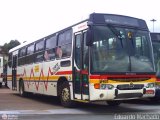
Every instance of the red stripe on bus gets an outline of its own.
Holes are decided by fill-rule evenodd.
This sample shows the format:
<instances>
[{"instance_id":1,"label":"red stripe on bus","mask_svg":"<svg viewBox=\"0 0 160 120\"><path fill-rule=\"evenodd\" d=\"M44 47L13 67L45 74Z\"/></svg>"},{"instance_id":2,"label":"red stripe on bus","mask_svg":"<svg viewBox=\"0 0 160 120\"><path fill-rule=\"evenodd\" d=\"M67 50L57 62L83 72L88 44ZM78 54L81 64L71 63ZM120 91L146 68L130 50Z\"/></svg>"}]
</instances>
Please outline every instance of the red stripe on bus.
<instances>
[{"instance_id":1,"label":"red stripe on bus","mask_svg":"<svg viewBox=\"0 0 160 120\"><path fill-rule=\"evenodd\" d=\"M118 77L123 78L127 78L125 77L130 78L137 77L141 78L146 77L150 77L155 78L155 75L90 75L90 79L107 79L109 77L120 78Z\"/></svg>"},{"instance_id":2,"label":"red stripe on bus","mask_svg":"<svg viewBox=\"0 0 160 120\"><path fill-rule=\"evenodd\" d=\"M160 78L157 78L157 81L160 81Z\"/></svg>"},{"instance_id":3,"label":"red stripe on bus","mask_svg":"<svg viewBox=\"0 0 160 120\"><path fill-rule=\"evenodd\" d=\"M57 72L56 75L59 75L70 74L68 75L72 74L72 71L60 71L62 72Z\"/></svg>"}]
</instances>

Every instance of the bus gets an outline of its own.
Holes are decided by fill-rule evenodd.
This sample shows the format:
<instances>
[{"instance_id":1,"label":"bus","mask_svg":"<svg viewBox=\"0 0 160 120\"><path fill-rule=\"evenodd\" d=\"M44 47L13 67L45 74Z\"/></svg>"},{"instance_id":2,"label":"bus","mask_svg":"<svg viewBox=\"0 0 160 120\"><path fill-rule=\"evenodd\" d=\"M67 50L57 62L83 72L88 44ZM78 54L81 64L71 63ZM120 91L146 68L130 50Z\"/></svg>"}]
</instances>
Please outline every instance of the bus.
<instances>
[{"instance_id":1,"label":"bus","mask_svg":"<svg viewBox=\"0 0 160 120\"><path fill-rule=\"evenodd\" d=\"M160 96L160 33L150 33L153 46L154 55L154 59L156 71L156 78L157 76L156 85L156 93L154 99L155 100L159 100Z\"/></svg>"},{"instance_id":2,"label":"bus","mask_svg":"<svg viewBox=\"0 0 160 120\"><path fill-rule=\"evenodd\" d=\"M62 105L66 107L70 107L74 106L76 102L86 102L84 103L99 101L105 101L110 105L117 106L124 100L144 98L153 97L155 94L155 70L153 56L153 49L152 47L148 28L145 21L137 18L126 16L113 14L93 13L85 20L59 31L33 42L25 43L18 46L10 50L8 63L7 74L8 87L18 92L22 96L32 93L55 96L59 97Z\"/></svg>"},{"instance_id":3,"label":"bus","mask_svg":"<svg viewBox=\"0 0 160 120\"><path fill-rule=\"evenodd\" d=\"M3 81L3 57L0 57L0 89L2 87Z\"/></svg>"}]
</instances>

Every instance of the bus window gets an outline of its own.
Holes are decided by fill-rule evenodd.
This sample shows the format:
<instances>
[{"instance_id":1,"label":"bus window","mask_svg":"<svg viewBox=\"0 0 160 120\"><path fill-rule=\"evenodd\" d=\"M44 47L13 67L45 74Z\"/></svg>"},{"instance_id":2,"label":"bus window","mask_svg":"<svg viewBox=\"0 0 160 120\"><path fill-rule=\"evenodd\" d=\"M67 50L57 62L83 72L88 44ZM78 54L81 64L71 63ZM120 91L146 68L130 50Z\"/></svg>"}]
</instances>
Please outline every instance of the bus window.
<instances>
[{"instance_id":1,"label":"bus window","mask_svg":"<svg viewBox=\"0 0 160 120\"><path fill-rule=\"evenodd\" d=\"M22 57L26 55L26 48L23 48L19 50L19 57Z\"/></svg>"},{"instance_id":2,"label":"bus window","mask_svg":"<svg viewBox=\"0 0 160 120\"><path fill-rule=\"evenodd\" d=\"M32 44L28 46L27 49L26 63L26 64L30 64L34 62L34 53L33 55L34 51L34 44Z\"/></svg>"},{"instance_id":3,"label":"bus window","mask_svg":"<svg viewBox=\"0 0 160 120\"><path fill-rule=\"evenodd\" d=\"M27 55L30 55L34 53L34 44L32 44L28 46L27 51Z\"/></svg>"},{"instance_id":4,"label":"bus window","mask_svg":"<svg viewBox=\"0 0 160 120\"><path fill-rule=\"evenodd\" d=\"M25 58L26 52L26 48L23 48L19 50L18 59L18 65L24 65L25 63Z\"/></svg>"},{"instance_id":5,"label":"bus window","mask_svg":"<svg viewBox=\"0 0 160 120\"><path fill-rule=\"evenodd\" d=\"M72 46L70 45L72 44L69 44L61 46L62 52L62 58L69 57L70 57L71 53Z\"/></svg>"},{"instance_id":6,"label":"bus window","mask_svg":"<svg viewBox=\"0 0 160 120\"><path fill-rule=\"evenodd\" d=\"M39 62L43 61L44 57L44 40L41 41L37 43L36 42L35 49L35 62Z\"/></svg>"},{"instance_id":7,"label":"bus window","mask_svg":"<svg viewBox=\"0 0 160 120\"><path fill-rule=\"evenodd\" d=\"M79 35L76 35L75 42L76 40L76 44L75 55L75 61L78 68L80 69L80 61L81 57L80 59L81 54L80 56L81 52L80 54L81 48L81 39L80 41L81 37L81 34L77 34Z\"/></svg>"},{"instance_id":8,"label":"bus window","mask_svg":"<svg viewBox=\"0 0 160 120\"><path fill-rule=\"evenodd\" d=\"M72 43L71 45L72 41L71 31L72 32L71 30L67 30L69 31L65 31L65 32L60 34L58 40L58 44L59 48L57 48L57 49L61 48L62 52L62 58L69 57L71 55ZM59 58L59 55L56 55L57 58Z\"/></svg>"},{"instance_id":9,"label":"bus window","mask_svg":"<svg viewBox=\"0 0 160 120\"><path fill-rule=\"evenodd\" d=\"M12 63L12 53L9 53L8 64L9 67L11 67Z\"/></svg>"},{"instance_id":10,"label":"bus window","mask_svg":"<svg viewBox=\"0 0 160 120\"><path fill-rule=\"evenodd\" d=\"M56 41L56 36L54 36L50 37L50 38L46 40L46 50L44 54L45 61L46 60L54 60L56 55L55 55Z\"/></svg>"},{"instance_id":11,"label":"bus window","mask_svg":"<svg viewBox=\"0 0 160 120\"><path fill-rule=\"evenodd\" d=\"M57 47L56 46L56 36L54 36L50 37L50 38L46 40L46 49L49 49Z\"/></svg>"},{"instance_id":12,"label":"bus window","mask_svg":"<svg viewBox=\"0 0 160 120\"><path fill-rule=\"evenodd\" d=\"M71 34L72 32L73 31L70 30L66 31L60 34L58 40L58 46L62 46L62 45L71 43L72 38Z\"/></svg>"},{"instance_id":13,"label":"bus window","mask_svg":"<svg viewBox=\"0 0 160 120\"><path fill-rule=\"evenodd\" d=\"M88 46L86 46L86 31L83 35L84 42L83 43L84 48L83 51L84 49L83 54L83 61L84 65L83 63L83 69L84 69L88 70L89 64L89 59Z\"/></svg>"},{"instance_id":14,"label":"bus window","mask_svg":"<svg viewBox=\"0 0 160 120\"><path fill-rule=\"evenodd\" d=\"M44 40L41 41L37 43L36 42L36 47L35 52L36 52L44 50Z\"/></svg>"}]
</instances>

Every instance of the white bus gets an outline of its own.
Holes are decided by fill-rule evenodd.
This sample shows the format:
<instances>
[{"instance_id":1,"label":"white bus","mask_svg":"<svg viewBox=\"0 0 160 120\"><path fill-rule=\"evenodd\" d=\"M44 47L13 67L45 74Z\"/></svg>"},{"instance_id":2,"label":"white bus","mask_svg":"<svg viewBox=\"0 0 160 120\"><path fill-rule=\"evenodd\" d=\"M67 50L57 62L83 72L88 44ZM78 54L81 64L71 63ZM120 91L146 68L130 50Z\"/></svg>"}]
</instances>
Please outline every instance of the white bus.
<instances>
[{"instance_id":1,"label":"white bus","mask_svg":"<svg viewBox=\"0 0 160 120\"><path fill-rule=\"evenodd\" d=\"M89 18L81 22L59 31L55 33L33 42L23 44L14 48L9 51L9 57L7 75L8 85L12 90L16 90L23 96L30 92L35 93L54 96L59 96L63 106L70 107L77 101L82 102L105 101L110 105L120 105L121 100L125 100L149 97L153 97L155 94L155 70L153 62L153 52L149 35L149 31L145 21L140 19L126 16L110 14L104 14L94 13L90 14Z\"/></svg>"}]
</instances>

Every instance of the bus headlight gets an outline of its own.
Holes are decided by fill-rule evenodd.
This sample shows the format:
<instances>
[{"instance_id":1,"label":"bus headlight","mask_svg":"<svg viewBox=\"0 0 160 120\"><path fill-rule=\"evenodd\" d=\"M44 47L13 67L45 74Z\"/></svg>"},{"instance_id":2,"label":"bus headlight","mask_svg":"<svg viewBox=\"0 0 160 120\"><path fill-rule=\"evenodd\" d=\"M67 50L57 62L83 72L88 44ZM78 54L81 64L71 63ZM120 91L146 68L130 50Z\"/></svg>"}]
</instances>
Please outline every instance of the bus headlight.
<instances>
[{"instance_id":1,"label":"bus headlight","mask_svg":"<svg viewBox=\"0 0 160 120\"><path fill-rule=\"evenodd\" d=\"M153 83L148 83L146 87L147 88L154 88L155 86L155 84Z\"/></svg>"},{"instance_id":2,"label":"bus headlight","mask_svg":"<svg viewBox=\"0 0 160 120\"><path fill-rule=\"evenodd\" d=\"M114 88L114 86L110 84L101 84L100 90L101 89L105 89L110 90Z\"/></svg>"}]
</instances>

